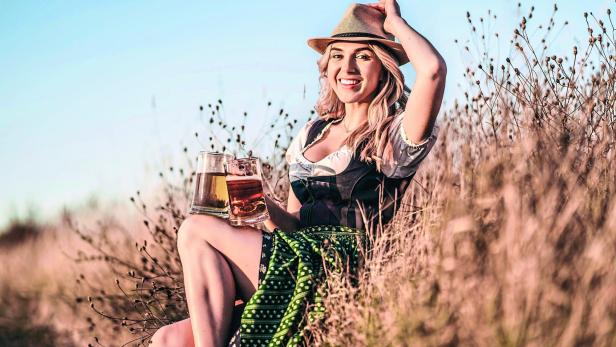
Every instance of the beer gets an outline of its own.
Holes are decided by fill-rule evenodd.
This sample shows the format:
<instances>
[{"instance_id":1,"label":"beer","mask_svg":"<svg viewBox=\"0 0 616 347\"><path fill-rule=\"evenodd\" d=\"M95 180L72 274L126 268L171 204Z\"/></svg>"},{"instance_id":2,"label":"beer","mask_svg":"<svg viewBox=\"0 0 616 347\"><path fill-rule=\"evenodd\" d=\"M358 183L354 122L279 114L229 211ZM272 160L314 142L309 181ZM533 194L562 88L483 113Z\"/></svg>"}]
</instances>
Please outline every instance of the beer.
<instances>
[{"instance_id":1,"label":"beer","mask_svg":"<svg viewBox=\"0 0 616 347\"><path fill-rule=\"evenodd\" d=\"M227 181L227 187L230 199L230 213L237 217L244 218L262 214L262 213L266 212L266 208L261 180L257 179L249 179L235 178Z\"/></svg>"},{"instance_id":2,"label":"beer","mask_svg":"<svg viewBox=\"0 0 616 347\"><path fill-rule=\"evenodd\" d=\"M200 206L200 209L204 212L226 214L228 207L228 196L226 180L224 173L198 173L196 176L195 193L193 201L194 204Z\"/></svg>"},{"instance_id":3,"label":"beer","mask_svg":"<svg viewBox=\"0 0 616 347\"><path fill-rule=\"evenodd\" d=\"M227 161L227 174L226 181L230 205L229 216L229 223L232 225L254 225L262 222L269 218L268 212L263 191L260 161L256 158L244 158Z\"/></svg>"},{"instance_id":4,"label":"beer","mask_svg":"<svg viewBox=\"0 0 616 347\"><path fill-rule=\"evenodd\" d=\"M222 153L201 151L199 154L197 162L196 178L194 186L193 196L189 213L194 214L207 214L227 218L228 216L228 194L226 184L224 163L231 157Z\"/></svg>"}]
</instances>

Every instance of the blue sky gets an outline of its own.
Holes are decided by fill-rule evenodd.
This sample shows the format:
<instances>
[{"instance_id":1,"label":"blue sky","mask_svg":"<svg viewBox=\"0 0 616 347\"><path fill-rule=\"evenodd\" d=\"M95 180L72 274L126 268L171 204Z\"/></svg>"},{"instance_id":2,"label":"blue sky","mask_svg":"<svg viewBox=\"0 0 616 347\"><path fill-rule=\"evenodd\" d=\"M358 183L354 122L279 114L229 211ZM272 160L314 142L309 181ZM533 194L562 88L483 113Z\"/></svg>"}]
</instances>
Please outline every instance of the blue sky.
<instances>
[{"instance_id":1,"label":"blue sky","mask_svg":"<svg viewBox=\"0 0 616 347\"><path fill-rule=\"evenodd\" d=\"M192 134L203 129L199 123L198 106L223 98L228 117L239 117L243 111L261 110L268 99L276 108L283 107L297 117L305 117L316 99L318 88L315 62L318 57L305 43L308 37L329 35L350 1L321 1L308 2L282 1L190 1L176 2L150 1L0 1L0 164L0 227L12 216L25 216L30 207L42 218L53 216L63 205L74 206L94 196L107 201L116 199L126 202L128 195L156 181L156 172L172 163L184 145L195 151L200 149ZM499 17L495 28L505 40L500 45L504 51L518 17L516 1L448 1L430 2L414 0L400 2L403 15L412 26L430 40L446 59L449 70L445 99L449 102L459 95L458 83L469 60L453 42L457 38L463 41L470 37L466 19L467 9L476 18L491 8ZM558 36L553 48L567 53L571 46L586 39L583 11L604 12L611 2L606 0L559 2L559 21L569 20L571 24ZM536 19L547 19L553 3L536 1ZM413 70L408 64L403 69L412 86ZM258 125L262 120L252 115L248 125ZM534 5L528 1L523 8Z\"/></svg>"}]
</instances>

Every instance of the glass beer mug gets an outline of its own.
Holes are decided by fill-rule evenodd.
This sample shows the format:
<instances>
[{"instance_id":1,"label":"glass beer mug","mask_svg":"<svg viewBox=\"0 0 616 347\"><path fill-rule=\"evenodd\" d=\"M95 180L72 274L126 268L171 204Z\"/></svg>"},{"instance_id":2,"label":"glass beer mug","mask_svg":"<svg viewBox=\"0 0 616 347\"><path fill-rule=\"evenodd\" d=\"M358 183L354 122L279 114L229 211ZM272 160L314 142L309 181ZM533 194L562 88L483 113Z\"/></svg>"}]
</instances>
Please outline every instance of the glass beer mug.
<instances>
[{"instance_id":1,"label":"glass beer mug","mask_svg":"<svg viewBox=\"0 0 616 347\"><path fill-rule=\"evenodd\" d=\"M228 217L229 207L229 201L226 181L225 176L225 163L232 159L232 155L214 152L201 151L198 156L197 162L196 179L194 187L194 191L189 212L191 214L206 214L226 218Z\"/></svg>"},{"instance_id":2,"label":"glass beer mug","mask_svg":"<svg viewBox=\"0 0 616 347\"><path fill-rule=\"evenodd\" d=\"M253 225L266 221L269 217L263 190L261 167L259 158L241 158L227 161L227 173L226 180L230 205L229 216L229 223L232 225Z\"/></svg>"}]
</instances>

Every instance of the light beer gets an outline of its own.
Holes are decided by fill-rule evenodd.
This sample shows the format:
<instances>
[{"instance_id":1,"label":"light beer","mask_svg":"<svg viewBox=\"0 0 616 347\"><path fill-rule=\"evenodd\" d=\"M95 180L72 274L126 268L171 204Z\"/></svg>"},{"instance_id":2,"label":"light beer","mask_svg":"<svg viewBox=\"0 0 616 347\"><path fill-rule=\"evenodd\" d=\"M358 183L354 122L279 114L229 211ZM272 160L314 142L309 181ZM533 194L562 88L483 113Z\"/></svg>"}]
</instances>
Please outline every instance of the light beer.
<instances>
[{"instance_id":1,"label":"light beer","mask_svg":"<svg viewBox=\"0 0 616 347\"><path fill-rule=\"evenodd\" d=\"M189 213L194 214L207 214L227 218L228 216L229 205L225 174L225 163L231 157L222 153L201 151L199 154L197 162L196 178L194 188L193 196Z\"/></svg>"},{"instance_id":2,"label":"light beer","mask_svg":"<svg viewBox=\"0 0 616 347\"><path fill-rule=\"evenodd\" d=\"M224 173L197 173L196 177L195 192L193 204L202 207L201 209L210 212L220 214L226 214L228 210L228 196L226 180Z\"/></svg>"}]
</instances>

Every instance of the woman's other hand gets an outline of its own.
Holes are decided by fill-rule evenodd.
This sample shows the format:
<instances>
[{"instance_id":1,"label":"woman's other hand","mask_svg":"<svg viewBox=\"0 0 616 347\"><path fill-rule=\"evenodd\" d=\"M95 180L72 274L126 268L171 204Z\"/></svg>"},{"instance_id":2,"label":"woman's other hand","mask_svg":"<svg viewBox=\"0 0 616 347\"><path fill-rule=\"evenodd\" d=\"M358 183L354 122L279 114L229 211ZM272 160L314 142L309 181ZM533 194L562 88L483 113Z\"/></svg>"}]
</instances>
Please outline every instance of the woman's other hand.
<instances>
[{"instance_id":1,"label":"woman's other hand","mask_svg":"<svg viewBox=\"0 0 616 347\"><path fill-rule=\"evenodd\" d=\"M281 229L286 232L291 232L297 230L299 220L299 216L288 212L283 208L280 205L269 193L265 193L265 198L266 204L270 217L264 224L270 230L277 228Z\"/></svg>"}]
</instances>

